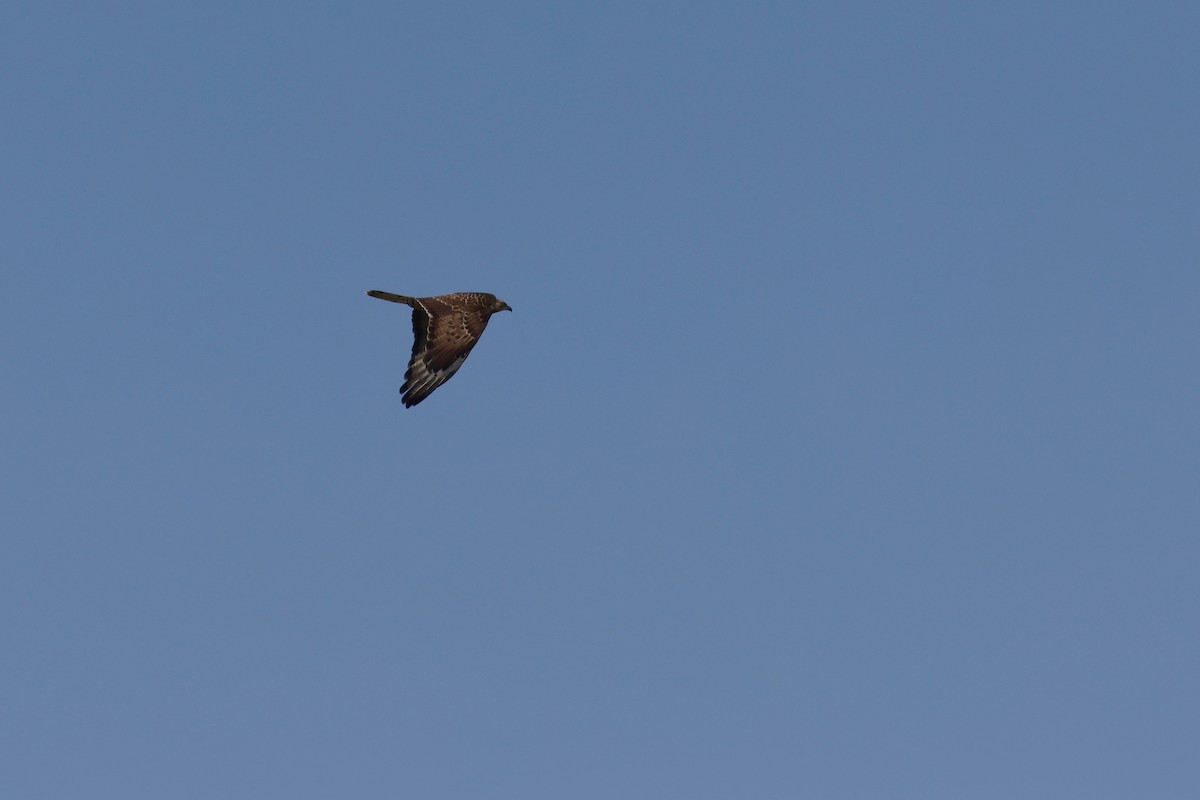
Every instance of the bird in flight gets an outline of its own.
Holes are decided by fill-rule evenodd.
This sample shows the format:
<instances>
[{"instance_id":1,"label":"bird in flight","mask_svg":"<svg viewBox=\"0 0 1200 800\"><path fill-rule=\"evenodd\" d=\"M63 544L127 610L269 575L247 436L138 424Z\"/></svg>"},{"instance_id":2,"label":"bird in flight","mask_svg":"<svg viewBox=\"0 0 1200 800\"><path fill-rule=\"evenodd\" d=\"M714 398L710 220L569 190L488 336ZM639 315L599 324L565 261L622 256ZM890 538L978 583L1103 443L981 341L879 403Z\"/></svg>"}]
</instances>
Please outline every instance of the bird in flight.
<instances>
[{"instance_id":1,"label":"bird in flight","mask_svg":"<svg viewBox=\"0 0 1200 800\"><path fill-rule=\"evenodd\" d=\"M412 354L401 391L404 406L410 407L419 403L456 373L482 335L492 314L511 309L509 305L492 294L468 292L421 298L405 296L372 289L366 293L372 297L410 306L413 310L412 319L414 338Z\"/></svg>"}]
</instances>

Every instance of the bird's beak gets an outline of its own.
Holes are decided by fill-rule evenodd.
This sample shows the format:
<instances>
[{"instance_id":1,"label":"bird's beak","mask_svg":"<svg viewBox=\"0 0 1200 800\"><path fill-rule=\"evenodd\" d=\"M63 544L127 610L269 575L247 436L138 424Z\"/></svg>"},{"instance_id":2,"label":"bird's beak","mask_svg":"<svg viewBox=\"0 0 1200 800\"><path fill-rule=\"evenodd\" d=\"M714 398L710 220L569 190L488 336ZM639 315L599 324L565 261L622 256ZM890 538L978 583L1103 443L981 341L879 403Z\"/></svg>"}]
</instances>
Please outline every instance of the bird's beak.
<instances>
[{"instance_id":1,"label":"bird's beak","mask_svg":"<svg viewBox=\"0 0 1200 800\"><path fill-rule=\"evenodd\" d=\"M502 302L501 306L501 310L506 310L511 312L512 310L510 306L506 303Z\"/></svg>"}]
</instances>

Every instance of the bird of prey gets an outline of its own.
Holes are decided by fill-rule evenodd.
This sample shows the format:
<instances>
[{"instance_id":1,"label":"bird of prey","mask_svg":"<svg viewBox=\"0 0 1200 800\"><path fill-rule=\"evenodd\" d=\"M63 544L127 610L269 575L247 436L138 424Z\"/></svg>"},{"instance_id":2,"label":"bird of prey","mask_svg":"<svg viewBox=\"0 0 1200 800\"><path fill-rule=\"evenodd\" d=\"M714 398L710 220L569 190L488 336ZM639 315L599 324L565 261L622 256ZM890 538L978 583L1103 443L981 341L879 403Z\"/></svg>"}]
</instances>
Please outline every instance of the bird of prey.
<instances>
[{"instance_id":1,"label":"bird of prey","mask_svg":"<svg viewBox=\"0 0 1200 800\"><path fill-rule=\"evenodd\" d=\"M414 339L411 357L401 392L404 405L410 407L419 403L456 373L482 335L492 314L512 308L493 294L468 292L421 298L405 296L372 289L366 293L372 297L413 307L412 320Z\"/></svg>"}]
</instances>

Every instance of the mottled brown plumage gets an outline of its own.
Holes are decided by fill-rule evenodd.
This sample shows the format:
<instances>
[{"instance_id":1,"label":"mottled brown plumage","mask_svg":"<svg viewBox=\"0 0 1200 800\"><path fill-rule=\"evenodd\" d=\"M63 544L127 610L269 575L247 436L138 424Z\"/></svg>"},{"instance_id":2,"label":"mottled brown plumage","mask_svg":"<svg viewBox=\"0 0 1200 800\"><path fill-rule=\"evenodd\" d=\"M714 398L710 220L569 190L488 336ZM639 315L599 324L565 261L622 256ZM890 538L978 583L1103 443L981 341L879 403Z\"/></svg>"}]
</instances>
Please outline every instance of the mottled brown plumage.
<instances>
[{"instance_id":1,"label":"mottled brown plumage","mask_svg":"<svg viewBox=\"0 0 1200 800\"><path fill-rule=\"evenodd\" d=\"M401 392L406 407L414 406L454 375L480 338L492 314L512 308L489 293L457 293L431 297L418 298L371 290L366 293L373 297L411 306L414 341L411 357Z\"/></svg>"}]
</instances>

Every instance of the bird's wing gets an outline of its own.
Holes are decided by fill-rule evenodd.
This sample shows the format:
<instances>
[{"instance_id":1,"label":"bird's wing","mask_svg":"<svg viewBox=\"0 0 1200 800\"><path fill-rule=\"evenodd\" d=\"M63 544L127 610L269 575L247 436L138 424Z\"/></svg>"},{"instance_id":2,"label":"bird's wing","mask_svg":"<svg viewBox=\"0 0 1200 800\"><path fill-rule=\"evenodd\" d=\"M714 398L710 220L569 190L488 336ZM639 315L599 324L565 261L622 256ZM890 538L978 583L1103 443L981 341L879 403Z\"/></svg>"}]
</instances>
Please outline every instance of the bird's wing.
<instances>
[{"instance_id":1,"label":"bird's wing","mask_svg":"<svg viewBox=\"0 0 1200 800\"><path fill-rule=\"evenodd\" d=\"M488 315L472 306L436 298L415 298L413 317L414 345L402 392L405 406L416 405L456 373L479 339L486 326Z\"/></svg>"}]
</instances>

